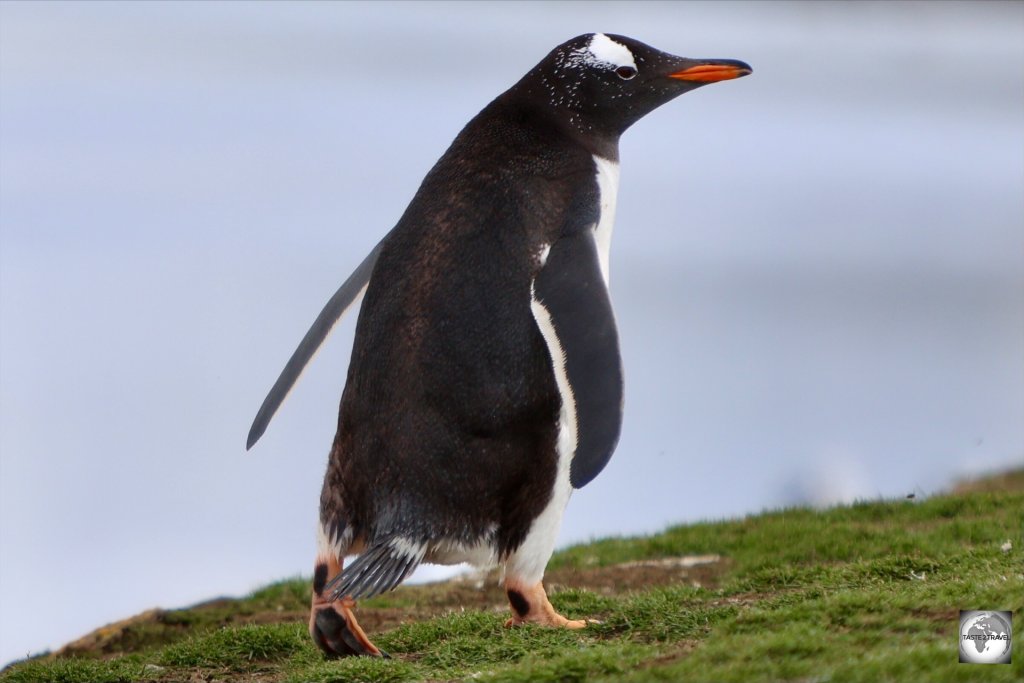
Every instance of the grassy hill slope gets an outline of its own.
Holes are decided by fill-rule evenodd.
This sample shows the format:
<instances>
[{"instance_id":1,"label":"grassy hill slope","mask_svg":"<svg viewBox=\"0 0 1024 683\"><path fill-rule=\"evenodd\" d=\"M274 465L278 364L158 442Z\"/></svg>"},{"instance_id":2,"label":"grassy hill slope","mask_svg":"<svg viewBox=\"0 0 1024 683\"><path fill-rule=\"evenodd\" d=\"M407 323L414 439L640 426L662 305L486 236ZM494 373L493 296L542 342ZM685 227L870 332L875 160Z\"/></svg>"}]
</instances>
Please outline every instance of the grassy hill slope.
<instances>
[{"instance_id":1,"label":"grassy hill slope","mask_svg":"<svg viewBox=\"0 0 1024 683\"><path fill-rule=\"evenodd\" d=\"M393 659L324 660L306 635L309 579L280 582L239 600L223 599L181 610L156 610L104 628L56 653L13 665L0 674L0 681L108 682L137 681L237 682L360 681L383 683L426 680L541 681L623 680L710 681L1024 680L1024 528L1024 474L1023 470L958 487L956 491L924 500L872 501L820 511L793 508L727 521L678 526L655 536L604 540L567 549L555 555L546 578L553 604L570 618L593 617L602 621L581 632L502 628L508 609L494 575L423 586L409 586L359 605L360 624ZM1014 609L1014 662L1009 665L959 665L957 650L958 612L962 609Z\"/></svg>"}]
</instances>

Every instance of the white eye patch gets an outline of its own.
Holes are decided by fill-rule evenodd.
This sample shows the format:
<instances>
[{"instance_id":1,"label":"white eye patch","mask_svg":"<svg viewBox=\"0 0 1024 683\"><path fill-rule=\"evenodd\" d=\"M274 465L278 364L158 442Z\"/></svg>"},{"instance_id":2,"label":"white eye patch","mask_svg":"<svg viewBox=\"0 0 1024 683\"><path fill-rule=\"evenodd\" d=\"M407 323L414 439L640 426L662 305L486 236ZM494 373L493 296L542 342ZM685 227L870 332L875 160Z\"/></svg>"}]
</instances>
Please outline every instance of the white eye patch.
<instances>
[{"instance_id":1,"label":"white eye patch","mask_svg":"<svg viewBox=\"0 0 1024 683\"><path fill-rule=\"evenodd\" d=\"M632 53L627 47L611 39L607 35L599 33L593 35L587 47L575 50L569 60L569 66L587 65L615 69L626 66L636 69L636 64Z\"/></svg>"}]
</instances>

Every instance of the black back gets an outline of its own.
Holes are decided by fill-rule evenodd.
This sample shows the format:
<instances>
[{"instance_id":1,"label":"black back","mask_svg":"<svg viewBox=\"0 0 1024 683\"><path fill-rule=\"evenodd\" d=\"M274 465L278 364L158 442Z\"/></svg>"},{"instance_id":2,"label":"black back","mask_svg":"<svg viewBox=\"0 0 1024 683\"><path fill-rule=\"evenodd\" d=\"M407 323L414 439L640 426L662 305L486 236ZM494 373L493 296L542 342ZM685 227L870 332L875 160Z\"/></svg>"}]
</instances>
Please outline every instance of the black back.
<instances>
[{"instance_id":1,"label":"black back","mask_svg":"<svg viewBox=\"0 0 1024 683\"><path fill-rule=\"evenodd\" d=\"M450 537L472 542L496 530L501 550L515 549L550 496L555 474L554 446L560 401L547 348L530 310L530 285L538 270L537 253L556 238L574 194L596 186L593 161L587 151L572 143L536 109L499 98L469 123L427 177L393 232L385 239L361 309L325 490L324 513L343 515L358 537L371 538L396 531L412 538Z\"/></svg>"}]
</instances>

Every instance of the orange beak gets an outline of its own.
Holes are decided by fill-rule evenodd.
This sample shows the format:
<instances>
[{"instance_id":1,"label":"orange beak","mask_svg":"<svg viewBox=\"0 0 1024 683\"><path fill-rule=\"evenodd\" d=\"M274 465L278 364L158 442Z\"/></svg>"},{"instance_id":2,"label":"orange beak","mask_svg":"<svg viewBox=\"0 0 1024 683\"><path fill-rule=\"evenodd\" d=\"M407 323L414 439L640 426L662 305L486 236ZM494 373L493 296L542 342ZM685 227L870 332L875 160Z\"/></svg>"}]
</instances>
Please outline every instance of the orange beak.
<instances>
[{"instance_id":1,"label":"orange beak","mask_svg":"<svg viewBox=\"0 0 1024 683\"><path fill-rule=\"evenodd\" d=\"M669 78L687 81L704 82L714 82L724 80L733 79L750 74L752 70L747 65L727 64L700 64L669 74Z\"/></svg>"}]
</instances>

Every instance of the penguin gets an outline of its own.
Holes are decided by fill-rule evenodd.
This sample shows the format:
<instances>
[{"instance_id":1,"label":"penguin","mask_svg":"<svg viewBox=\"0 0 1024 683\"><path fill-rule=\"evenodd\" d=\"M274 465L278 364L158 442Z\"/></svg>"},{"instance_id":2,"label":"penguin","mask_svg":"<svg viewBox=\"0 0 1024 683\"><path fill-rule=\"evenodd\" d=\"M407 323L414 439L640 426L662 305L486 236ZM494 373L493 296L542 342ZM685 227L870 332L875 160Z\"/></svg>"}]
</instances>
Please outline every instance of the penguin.
<instances>
[{"instance_id":1,"label":"penguin","mask_svg":"<svg viewBox=\"0 0 1024 683\"><path fill-rule=\"evenodd\" d=\"M321 495L309 628L314 643L328 656L386 656L360 628L353 610L358 601L394 589L422 563L500 566L512 615L505 626L527 624L580 629L589 621L561 616L549 602L542 581L571 492L591 482L607 464L619 440L623 406L623 374L616 324L609 293L609 252L619 178L618 138L637 120L673 98L703 85L751 74L750 65L731 59L688 59L674 56L622 35L591 33L564 42L471 120L427 175L403 215L329 300L265 399L249 432L247 449L252 447L331 328L362 297L349 366Z\"/></svg>"}]
</instances>

